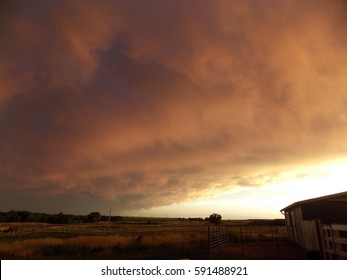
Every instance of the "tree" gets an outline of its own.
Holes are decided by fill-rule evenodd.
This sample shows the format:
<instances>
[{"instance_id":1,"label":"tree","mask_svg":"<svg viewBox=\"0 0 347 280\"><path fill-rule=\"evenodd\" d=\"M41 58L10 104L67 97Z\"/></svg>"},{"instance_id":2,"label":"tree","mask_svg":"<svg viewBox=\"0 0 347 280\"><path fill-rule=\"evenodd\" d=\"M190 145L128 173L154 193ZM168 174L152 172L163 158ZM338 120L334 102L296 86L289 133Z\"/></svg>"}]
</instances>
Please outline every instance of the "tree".
<instances>
[{"instance_id":1,"label":"tree","mask_svg":"<svg viewBox=\"0 0 347 280\"><path fill-rule=\"evenodd\" d=\"M221 223L222 217L220 214L214 213L210 215L208 219L209 223L211 223L217 225Z\"/></svg>"},{"instance_id":2,"label":"tree","mask_svg":"<svg viewBox=\"0 0 347 280\"><path fill-rule=\"evenodd\" d=\"M19 217L19 221L22 222L29 222L30 220L31 213L28 211L18 211L17 214Z\"/></svg>"},{"instance_id":3,"label":"tree","mask_svg":"<svg viewBox=\"0 0 347 280\"><path fill-rule=\"evenodd\" d=\"M20 216L19 216L17 211L13 209L11 209L7 214L7 222L19 222L20 220Z\"/></svg>"},{"instance_id":4,"label":"tree","mask_svg":"<svg viewBox=\"0 0 347 280\"><path fill-rule=\"evenodd\" d=\"M92 223L99 222L101 219L101 214L98 212L92 212L88 215L87 216L87 222Z\"/></svg>"}]
</instances>

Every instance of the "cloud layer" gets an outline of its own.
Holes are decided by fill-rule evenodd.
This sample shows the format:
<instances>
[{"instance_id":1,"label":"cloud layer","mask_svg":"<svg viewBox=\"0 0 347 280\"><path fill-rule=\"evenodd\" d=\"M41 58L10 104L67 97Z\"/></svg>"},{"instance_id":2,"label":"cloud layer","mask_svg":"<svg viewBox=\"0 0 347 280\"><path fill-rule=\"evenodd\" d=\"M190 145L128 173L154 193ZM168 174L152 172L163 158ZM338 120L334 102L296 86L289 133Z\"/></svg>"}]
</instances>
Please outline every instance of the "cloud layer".
<instances>
[{"instance_id":1,"label":"cloud layer","mask_svg":"<svg viewBox=\"0 0 347 280\"><path fill-rule=\"evenodd\" d=\"M120 209L132 209L164 205L209 196L236 186L259 186L273 180L284 170L347 156L347 62L346 1L167 1L146 1L48 1L8 1L3 4L0 25L0 129L0 189L4 207L24 207L55 211L60 208L72 211L88 211L111 205Z\"/></svg>"}]
</instances>

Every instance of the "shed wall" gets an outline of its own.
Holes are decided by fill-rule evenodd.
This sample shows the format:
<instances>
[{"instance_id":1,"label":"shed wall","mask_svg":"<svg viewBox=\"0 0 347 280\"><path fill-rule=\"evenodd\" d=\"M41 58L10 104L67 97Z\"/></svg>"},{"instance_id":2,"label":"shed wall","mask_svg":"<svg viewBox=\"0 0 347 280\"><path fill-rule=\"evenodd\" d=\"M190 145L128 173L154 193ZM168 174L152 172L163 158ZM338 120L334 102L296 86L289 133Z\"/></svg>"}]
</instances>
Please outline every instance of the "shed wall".
<instances>
[{"instance_id":1,"label":"shed wall","mask_svg":"<svg viewBox=\"0 0 347 280\"><path fill-rule=\"evenodd\" d=\"M302 225L304 241L304 246L305 250L312 251L318 251L320 250L319 241L316 224L316 222L315 220L311 220L309 221L302 221Z\"/></svg>"},{"instance_id":2,"label":"shed wall","mask_svg":"<svg viewBox=\"0 0 347 280\"><path fill-rule=\"evenodd\" d=\"M347 224L347 201L319 201L311 203L302 205L303 220L311 220L318 219L325 223L330 224L332 223Z\"/></svg>"}]
</instances>

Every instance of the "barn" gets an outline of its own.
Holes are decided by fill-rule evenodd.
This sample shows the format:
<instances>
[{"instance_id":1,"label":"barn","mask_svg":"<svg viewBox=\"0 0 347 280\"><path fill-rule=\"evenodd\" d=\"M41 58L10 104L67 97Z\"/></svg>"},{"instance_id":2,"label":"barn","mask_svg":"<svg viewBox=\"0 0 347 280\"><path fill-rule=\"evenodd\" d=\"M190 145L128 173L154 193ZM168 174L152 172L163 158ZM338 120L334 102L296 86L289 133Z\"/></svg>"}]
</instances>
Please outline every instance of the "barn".
<instances>
[{"instance_id":1,"label":"barn","mask_svg":"<svg viewBox=\"0 0 347 280\"><path fill-rule=\"evenodd\" d=\"M340 193L324 196L296 202L282 209L281 213L285 215L287 235L291 240L297 243L306 250L308 256L312 258L329 259L347 259L347 192Z\"/></svg>"}]
</instances>

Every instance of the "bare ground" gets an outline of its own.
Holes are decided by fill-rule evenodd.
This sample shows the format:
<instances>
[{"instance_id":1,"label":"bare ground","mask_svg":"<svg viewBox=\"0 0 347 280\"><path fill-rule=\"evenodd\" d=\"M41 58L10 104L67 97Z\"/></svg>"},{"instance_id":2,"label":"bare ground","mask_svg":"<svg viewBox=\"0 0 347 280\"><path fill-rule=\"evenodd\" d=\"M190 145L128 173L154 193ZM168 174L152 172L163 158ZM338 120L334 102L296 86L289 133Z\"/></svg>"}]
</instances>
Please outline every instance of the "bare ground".
<instances>
[{"instance_id":1,"label":"bare ground","mask_svg":"<svg viewBox=\"0 0 347 280\"><path fill-rule=\"evenodd\" d=\"M301 260L306 259L306 255L304 250L298 245L290 241L284 240L278 241L278 243L274 240L267 241L263 241L245 242L242 247L241 244L235 244L225 249L213 257L216 259L273 259L292 260Z\"/></svg>"}]
</instances>

